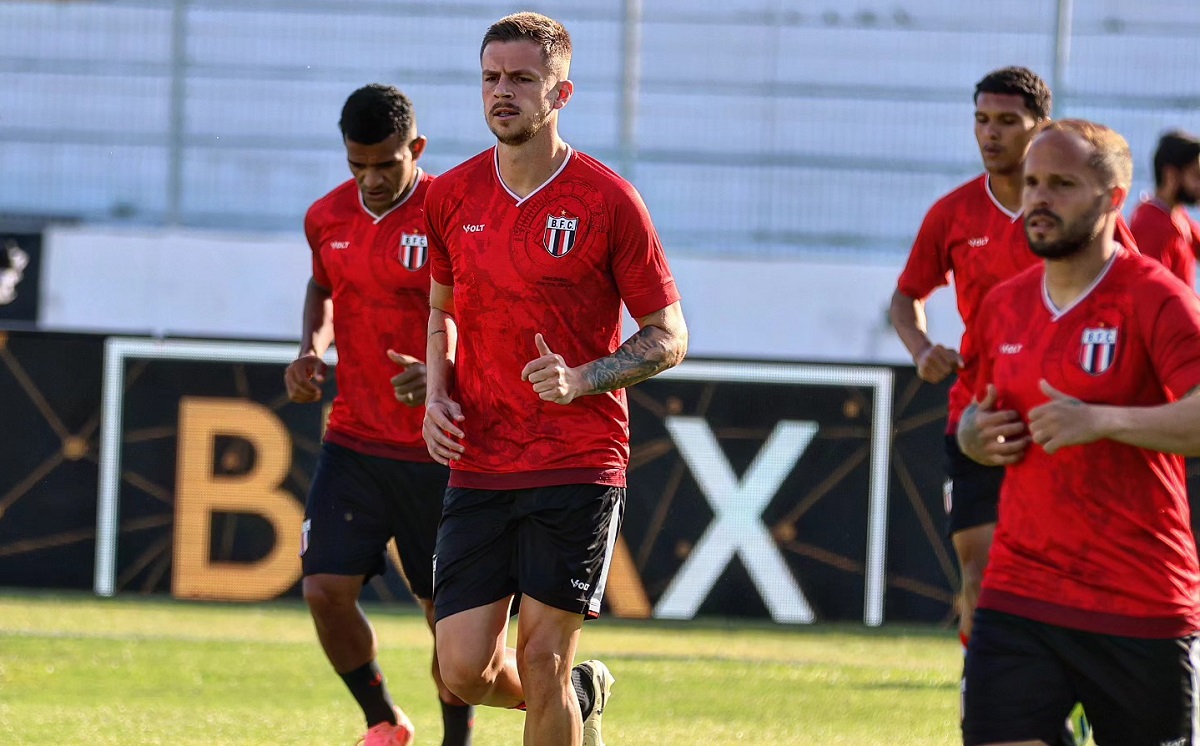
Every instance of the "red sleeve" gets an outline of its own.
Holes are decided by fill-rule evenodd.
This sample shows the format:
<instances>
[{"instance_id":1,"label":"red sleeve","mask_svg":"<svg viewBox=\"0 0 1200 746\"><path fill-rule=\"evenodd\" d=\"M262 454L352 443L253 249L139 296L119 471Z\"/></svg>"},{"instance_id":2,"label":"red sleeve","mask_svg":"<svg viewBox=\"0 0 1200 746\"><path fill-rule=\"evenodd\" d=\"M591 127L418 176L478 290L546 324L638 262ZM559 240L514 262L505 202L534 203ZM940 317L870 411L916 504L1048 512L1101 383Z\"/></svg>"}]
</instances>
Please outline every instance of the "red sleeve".
<instances>
[{"instance_id":1,"label":"red sleeve","mask_svg":"<svg viewBox=\"0 0 1200 746\"><path fill-rule=\"evenodd\" d=\"M1181 398L1200 384L1200 297L1186 288L1173 283L1167 289L1168 296L1163 302L1157 314L1152 318L1148 336L1150 354L1158 377L1173 399Z\"/></svg>"},{"instance_id":2,"label":"red sleeve","mask_svg":"<svg viewBox=\"0 0 1200 746\"><path fill-rule=\"evenodd\" d=\"M304 224L305 235L311 251L312 259L312 276L314 281L323 288L331 289L331 282L321 259L321 240L319 224L315 214L317 206L313 205L306 213Z\"/></svg>"},{"instance_id":3,"label":"red sleeve","mask_svg":"<svg viewBox=\"0 0 1200 746\"><path fill-rule=\"evenodd\" d=\"M424 205L429 254L429 260L432 279L441 285L450 286L454 285L451 260L443 238L443 222L442 207L446 202L441 196L443 190L438 188L439 182L435 181L427 190Z\"/></svg>"},{"instance_id":4,"label":"red sleeve","mask_svg":"<svg viewBox=\"0 0 1200 746\"><path fill-rule=\"evenodd\" d=\"M644 202L633 187L629 185L625 198L616 201L612 237L612 270L622 299L632 316L637 319L658 311L680 300L680 295L670 271L660 240Z\"/></svg>"},{"instance_id":5,"label":"red sleeve","mask_svg":"<svg viewBox=\"0 0 1200 746\"><path fill-rule=\"evenodd\" d=\"M897 282L897 288L902 294L917 300L925 300L935 289L948 285L951 267L947 244L948 222L944 216L945 210L942 202L938 202L927 213L912 247L906 264Z\"/></svg>"},{"instance_id":6,"label":"red sleeve","mask_svg":"<svg viewBox=\"0 0 1200 746\"><path fill-rule=\"evenodd\" d=\"M1191 275L1193 259L1192 248L1184 242L1170 217L1163 214L1155 208L1145 207L1146 214L1136 214L1133 223L1134 235L1142 254L1161 263L1176 276L1186 281ZM1157 211L1150 214L1149 210Z\"/></svg>"}]
</instances>

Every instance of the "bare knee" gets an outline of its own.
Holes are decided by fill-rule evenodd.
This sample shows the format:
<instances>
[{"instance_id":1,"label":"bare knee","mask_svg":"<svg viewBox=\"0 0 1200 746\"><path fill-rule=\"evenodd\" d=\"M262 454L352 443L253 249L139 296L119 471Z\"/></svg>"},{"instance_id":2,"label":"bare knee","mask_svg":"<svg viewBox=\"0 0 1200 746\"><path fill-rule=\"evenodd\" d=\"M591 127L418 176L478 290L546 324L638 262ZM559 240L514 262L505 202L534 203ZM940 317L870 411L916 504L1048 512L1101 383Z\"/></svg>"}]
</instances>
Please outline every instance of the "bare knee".
<instances>
[{"instance_id":1,"label":"bare knee","mask_svg":"<svg viewBox=\"0 0 1200 746\"><path fill-rule=\"evenodd\" d=\"M315 575L303 578L302 589L304 598L313 616L317 618L324 618L356 611L358 594L361 585L356 578L344 578L340 576L329 576Z\"/></svg>"},{"instance_id":2,"label":"bare knee","mask_svg":"<svg viewBox=\"0 0 1200 746\"><path fill-rule=\"evenodd\" d=\"M517 649L517 665L520 677L525 687L527 696L532 699L536 699L540 693L557 692L569 679L569 673L572 661L561 648L556 639L539 639L535 638L527 641Z\"/></svg>"},{"instance_id":3,"label":"bare knee","mask_svg":"<svg viewBox=\"0 0 1200 746\"><path fill-rule=\"evenodd\" d=\"M467 704L482 704L494 686L500 672L499 667L492 665L479 665L474 662L445 655L440 650L436 658L435 681L440 678L440 691L443 687L447 693ZM448 701L444 696L442 701Z\"/></svg>"}]
</instances>

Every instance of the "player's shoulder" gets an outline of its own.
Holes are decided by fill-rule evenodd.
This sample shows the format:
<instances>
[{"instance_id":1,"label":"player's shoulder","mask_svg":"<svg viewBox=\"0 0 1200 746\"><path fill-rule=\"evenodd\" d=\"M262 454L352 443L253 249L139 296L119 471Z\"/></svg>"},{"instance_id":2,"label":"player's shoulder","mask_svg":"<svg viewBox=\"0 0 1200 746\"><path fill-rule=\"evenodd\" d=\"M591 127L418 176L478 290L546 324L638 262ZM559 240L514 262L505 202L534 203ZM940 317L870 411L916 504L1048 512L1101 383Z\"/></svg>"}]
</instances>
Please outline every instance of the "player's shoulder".
<instances>
[{"instance_id":1,"label":"player's shoulder","mask_svg":"<svg viewBox=\"0 0 1200 746\"><path fill-rule=\"evenodd\" d=\"M1038 261L1014 275L996 284L988 294L988 303L1007 302L1013 299L1031 296L1040 296L1042 292L1042 281L1045 269L1043 262Z\"/></svg>"},{"instance_id":2,"label":"player's shoulder","mask_svg":"<svg viewBox=\"0 0 1200 746\"><path fill-rule=\"evenodd\" d=\"M1129 220L1129 228L1136 229L1152 226L1167 225L1171 223L1171 215L1148 199L1144 199L1134 208Z\"/></svg>"},{"instance_id":3,"label":"player's shoulder","mask_svg":"<svg viewBox=\"0 0 1200 746\"><path fill-rule=\"evenodd\" d=\"M312 203L306 214L306 221L310 221L333 215L348 208L357 210L359 197L358 186L353 178L342 183Z\"/></svg>"},{"instance_id":4,"label":"player's shoulder","mask_svg":"<svg viewBox=\"0 0 1200 746\"><path fill-rule=\"evenodd\" d=\"M991 198L988 192L986 184L987 177L985 173L976 176L954 188L937 199L929 210L929 214L949 217L961 214L964 210L974 212L978 210L980 206L991 202Z\"/></svg>"},{"instance_id":5,"label":"player's shoulder","mask_svg":"<svg viewBox=\"0 0 1200 746\"><path fill-rule=\"evenodd\" d=\"M490 148L456 165L435 178L431 176L428 188L430 194L440 195L457 189L461 190L470 185L477 185L483 177L491 178L490 174L494 167L494 148Z\"/></svg>"},{"instance_id":6,"label":"player's shoulder","mask_svg":"<svg viewBox=\"0 0 1200 746\"><path fill-rule=\"evenodd\" d=\"M636 188L622 176L599 159L577 150L572 150L571 162L568 167L572 179L582 180L610 198L620 201L628 200L641 204L643 200Z\"/></svg>"},{"instance_id":7,"label":"player's shoulder","mask_svg":"<svg viewBox=\"0 0 1200 746\"><path fill-rule=\"evenodd\" d=\"M1119 250L1113 269L1121 279L1120 283L1124 288L1121 292L1129 292L1135 299L1135 305L1151 302L1156 299L1164 299L1168 297L1180 297L1191 298L1195 296L1194 290L1190 288L1160 261L1140 253Z\"/></svg>"}]
</instances>

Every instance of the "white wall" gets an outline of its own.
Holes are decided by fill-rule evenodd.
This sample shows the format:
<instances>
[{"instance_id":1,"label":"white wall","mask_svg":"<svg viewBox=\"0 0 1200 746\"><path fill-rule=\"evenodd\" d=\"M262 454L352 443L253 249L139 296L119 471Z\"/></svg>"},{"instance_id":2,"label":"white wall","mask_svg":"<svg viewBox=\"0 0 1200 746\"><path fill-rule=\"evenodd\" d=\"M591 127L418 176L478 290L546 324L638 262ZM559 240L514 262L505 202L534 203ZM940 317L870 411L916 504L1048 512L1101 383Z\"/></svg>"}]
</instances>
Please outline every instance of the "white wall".
<instances>
[{"instance_id":1,"label":"white wall","mask_svg":"<svg viewBox=\"0 0 1200 746\"><path fill-rule=\"evenodd\" d=\"M51 227L45 235L39 324L47 329L190 336L297 340L303 295L309 272L309 252L301 234L236 235L212 232L91 227ZM669 258L683 296L693 356L855 362L910 362L886 321L886 309L903 259L885 255L855 263L818 258L782 261L692 258L680 253ZM938 339L956 342L961 330L949 291L940 291L929 304L930 325Z\"/></svg>"}]
</instances>

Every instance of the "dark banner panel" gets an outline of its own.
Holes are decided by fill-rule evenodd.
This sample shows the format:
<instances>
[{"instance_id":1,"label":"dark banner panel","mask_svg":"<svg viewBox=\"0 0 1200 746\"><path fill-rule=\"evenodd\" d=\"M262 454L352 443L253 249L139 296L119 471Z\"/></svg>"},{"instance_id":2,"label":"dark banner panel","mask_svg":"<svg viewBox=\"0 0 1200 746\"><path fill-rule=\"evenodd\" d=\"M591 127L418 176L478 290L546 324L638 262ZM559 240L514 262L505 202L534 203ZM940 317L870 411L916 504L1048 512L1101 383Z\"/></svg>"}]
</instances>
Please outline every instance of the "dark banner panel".
<instances>
[{"instance_id":1,"label":"dark banner panel","mask_svg":"<svg viewBox=\"0 0 1200 746\"><path fill-rule=\"evenodd\" d=\"M909 368L688 360L683 366L629 391L634 440L626 519L605 597L610 615L683 619L706 615L763 617L786 623L834 620L945 622L952 619L957 567L944 533L941 482L945 387L922 384ZM252 600L299 593L298 528L327 405L292 405L283 393L282 374L295 346L230 342L172 341L13 333L0 353L0 585L97 589L101 594L170 592L181 598ZM410 600L394 567L367 592L382 599Z\"/></svg>"},{"instance_id":2,"label":"dark banner panel","mask_svg":"<svg viewBox=\"0 0 1200 746\"><path fill-rule=\"evenodd\" d=\"M100 421L103 338L97 336L38 333L0 333L0 585L84 589L92 586L95 543L98 440Z\"/></svg>"},{"instance_id":3,"label":"dark banner panel","mask_svg":"<svg viewBox=\"0 0 1200 746\"><path fill-rule=\"evenodd\" d=\"M41 233L14 233L0 232L0 329L8 322L16 322L26 326L36 323L38 315L42 238Z\"/></svg>"}]
</instances>

